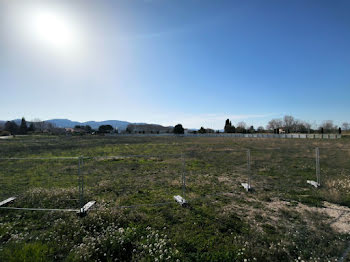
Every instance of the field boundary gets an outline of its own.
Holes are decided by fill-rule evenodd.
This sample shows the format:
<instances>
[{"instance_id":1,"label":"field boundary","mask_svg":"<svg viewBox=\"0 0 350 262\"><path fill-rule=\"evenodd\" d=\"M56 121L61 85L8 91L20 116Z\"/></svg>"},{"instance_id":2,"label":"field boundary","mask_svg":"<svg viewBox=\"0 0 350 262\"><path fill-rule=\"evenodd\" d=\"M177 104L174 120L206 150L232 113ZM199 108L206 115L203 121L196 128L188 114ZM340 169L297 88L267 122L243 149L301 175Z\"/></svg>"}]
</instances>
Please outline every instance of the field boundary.
<instances>
[{"instance_id":1,"label":"field boundary","mask_svg":"<svg viewBox=\"0 0 350 262\"><path fill-rule=\"evenodd\" d=\"M166 136L181 137L220 137L243 138L270 138L291 139L338 139L342 138L342 134L299 134L295 133L291 134L248 134L226 133L219 133L197 134L180 134L180 135L169 133L165 133L163 134L106 134L106 136L124 136L145 137L149 137L147 136L154 137Z\"/></svg>"}]
</instances>

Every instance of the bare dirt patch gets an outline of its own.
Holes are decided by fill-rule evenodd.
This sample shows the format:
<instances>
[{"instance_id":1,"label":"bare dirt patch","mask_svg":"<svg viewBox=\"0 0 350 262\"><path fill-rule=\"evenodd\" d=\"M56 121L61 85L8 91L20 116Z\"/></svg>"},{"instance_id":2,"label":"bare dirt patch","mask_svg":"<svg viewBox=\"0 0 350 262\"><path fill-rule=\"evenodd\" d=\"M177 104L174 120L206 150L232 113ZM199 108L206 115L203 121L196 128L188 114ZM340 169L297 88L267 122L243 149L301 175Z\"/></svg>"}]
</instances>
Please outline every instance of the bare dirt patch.
<instances>
[{"instance_id":1,"label":"bare dirt patch","mask_svg":"<svg viewBox=\"0 0 350 262\"><path fill-rule=\"evenodd\" d=\"M323 202L324 207L311 207L300 203L299 202L297 206L291 207L301 214L306 211L313 212L317 212L326 216L329 217L328 222L331 227L336 231L340 233L350 233L350 208L335 204L327 202ZM267 204L267 207L272 210L277 211L283 208L290 207L292 203L285 201L275 200Z\"/></svg>"},{"instance_id":2,"label":"bare dirt patch","mask_svg":"<svg viewBox=\"0 0 350 262\"><path fill-rule=\"evenodd\" d=\"M220 183L223 182L231 182L231 179L229 177L225 176L220 176L219 175L218 180Z\"/></svg>"},{"instance_id":3,"label":"bare dirt patch","mask_svg":"<svg viewBox=\"0 0 350 262\"><path fill-rule=\"evenodd\" d=\"M350 231L350 208L334 204L328 202L324 202L324 208L310 207L307 206L299 203L298 208L301 210L306 210L318 212L326 215L329 217L329 221L328 221L331 227L336 231L340 233L349 233Z\"/></svg>"}]
</instances>

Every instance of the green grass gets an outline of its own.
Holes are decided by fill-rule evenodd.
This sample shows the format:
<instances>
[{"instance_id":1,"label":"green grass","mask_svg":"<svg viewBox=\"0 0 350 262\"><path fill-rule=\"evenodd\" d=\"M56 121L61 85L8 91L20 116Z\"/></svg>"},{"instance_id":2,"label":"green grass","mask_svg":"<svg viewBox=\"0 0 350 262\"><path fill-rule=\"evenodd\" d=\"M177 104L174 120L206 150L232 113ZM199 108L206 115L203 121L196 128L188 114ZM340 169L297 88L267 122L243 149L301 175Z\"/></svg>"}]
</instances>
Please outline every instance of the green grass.
<instances>
[{"instance_id":1,"label":"green grass","mask_svg":"<svg viewBox=\"0 0 350 262\"><path fill-rule=\"evenodd\" d=\"M80 156L88 157L79 170L84 179L84 201L97 200L96 206L86 217L80 218L75 213L35 211L0 210L0 261L112 261L117 258L121 261L243 261L292 261L298 260L313 261L327 261L339 258L348 245L349 235L334 229L331 222L335 219L318 212L324 205L324 201L350 207L350 161L350 139L334 140L198 138L170 137L120 137L86 136L78 137L29 136L0 141L0 157L39 157ZM48 160L0 160L0 195L2 199L16 194L19 198L9 207L43 208L80 208L78 159L52 159ZM320 147L321 161L322 188L316 189L305 183L307 179L315 179L314 147ZM181 178L184 171L186 175L186 197L190 202L189 208L183 208L172 201L173 195L182 194ZM239 184L247 181L246 151L251 148L251 167L253 192L246 193ZM166 205L152 206L147 204L168 202ZM185 154L185 166L180 156L181 152ZM154 155L149 157L132 155ZM121 208L134 205L134 208ZM303 205L310 209L302 209Z\"/></svg>"}]
</instances>

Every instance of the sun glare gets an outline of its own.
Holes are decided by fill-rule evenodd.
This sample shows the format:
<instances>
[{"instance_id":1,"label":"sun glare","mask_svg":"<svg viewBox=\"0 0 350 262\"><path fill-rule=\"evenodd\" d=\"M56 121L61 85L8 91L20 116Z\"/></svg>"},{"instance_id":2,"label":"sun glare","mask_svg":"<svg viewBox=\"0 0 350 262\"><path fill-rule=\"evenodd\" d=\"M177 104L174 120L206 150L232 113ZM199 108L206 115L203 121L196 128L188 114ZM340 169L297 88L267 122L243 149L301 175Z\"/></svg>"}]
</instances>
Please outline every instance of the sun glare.
<instances>
[{"instance_id":1,"label":"sun glare","mask_svg":"<svg viewBox=\"0 0 350 262\"><path fill-rule=\"evenodd\" d=\"M28 33L30 37L30 39L38 44L42 47L48 49L53 49L53 51L67 54L72 53L78 48L77 44L78 40L77 31L72 22L69 18L64 15L49 9L40 8L27 13L28 17L27 22Z\"/></svg>"},{"instance_id":2,"label":"sun glare","mask_svg":"<svg viewBox=\"0 0 350 262\"><path fill-rule=\"evenodd\" d=\"M42 12L37 14L33 17L32 26L33 32L39 40L44 42L49 45L53 46L53 47L61 49L71 48L74 43L74 39L75 37L69 26L65 20L57 15L53 13L47 12Z\"/></svg>"}]
</instances>

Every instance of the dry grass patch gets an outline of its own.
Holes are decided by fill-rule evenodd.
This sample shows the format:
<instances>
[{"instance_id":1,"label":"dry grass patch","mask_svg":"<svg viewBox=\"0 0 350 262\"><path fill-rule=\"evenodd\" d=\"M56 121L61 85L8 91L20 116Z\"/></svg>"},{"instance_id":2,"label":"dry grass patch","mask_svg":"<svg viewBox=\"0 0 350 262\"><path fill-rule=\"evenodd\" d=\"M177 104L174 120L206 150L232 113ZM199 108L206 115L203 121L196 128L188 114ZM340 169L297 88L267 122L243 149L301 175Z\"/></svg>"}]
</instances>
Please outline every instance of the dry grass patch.
<instances>
[{"instance_id":1,"label":"dry grass patch","mask_svg":"<svg viewBox=\"0 0 350 262\"><path fill-rule=\"evenodd\" d=\"M289 210L298 212L300 215L304 216L306 212L310 212L319 213L321 219L324 214L326 219L324 222L332 227L336 231L340 233L350 233L350 208L331 203L327 202L323 202L323 207L311 207L307 205L300 203L294 206L294 205L287 201L284 201L275 199L266 205L270 210L277 212L283 209L287 209Z\"/></svg>"}]
</instances>

